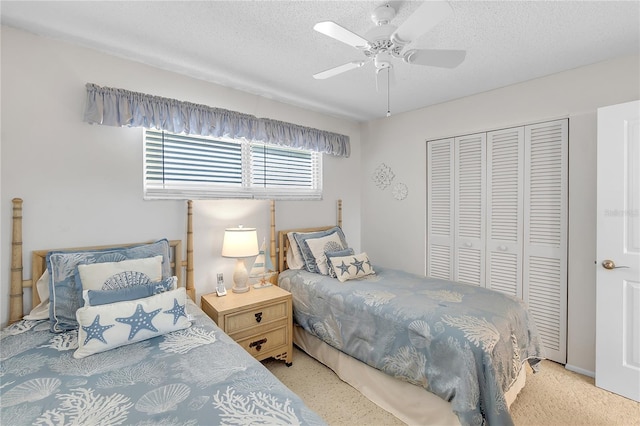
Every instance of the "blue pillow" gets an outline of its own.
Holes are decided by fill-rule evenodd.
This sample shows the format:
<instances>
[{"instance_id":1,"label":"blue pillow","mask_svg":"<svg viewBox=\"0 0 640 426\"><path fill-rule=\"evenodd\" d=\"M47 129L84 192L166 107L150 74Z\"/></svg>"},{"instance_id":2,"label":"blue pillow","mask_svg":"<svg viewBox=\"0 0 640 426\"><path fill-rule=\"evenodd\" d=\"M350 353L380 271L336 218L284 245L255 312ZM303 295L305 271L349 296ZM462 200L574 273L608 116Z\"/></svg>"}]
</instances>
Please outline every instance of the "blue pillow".
<instances>
[{"instance_id":1,"label":"blue pillow","mask_svg":"<svg viewBox=\"0 0 640 426\"><path fill-rule=\"evenodd\" d=\"M338 278L335 271L331 260L335 257L339 257L350 256L356 254L352 248L347 248L347 249L335 251L325 252L325 254L329 268L329 275L334 278Z\"/></svg>"},{"instance_id":2,"label":"blue pillow","mask_svg":"<svg viewBox=\"0 0 640 426\"><path fill-rule=\"evenodd\" d=\"M97 250L77 251L57 251L49 252L46 257L47 268L50 274L49 288L50 292L50 300L49 315L51 322L50 328L52 332L57 333L77 329L76 310L83 306L81 282L76 282L75 275L77 265L83 263L93 263L114 262L129 259L152 257L159 255L163 255L162 270L162 279L172 276L171 270L168 240L163 239L153 243L129 247L121 247Z\"/></svg>"},{"instance_id":3,"label":"blue pillow","mask_svg":"<svg viewBox=\"0 0 640 426\"><path fill-rule=\"evenodd\" d=\"M152 282L123 288L108 290L85 290L83 293L83 298L86 306L95 306L124 301L129 301L144 298L175 289L177 285L177 277L173 276L158 282Z\"/></svg>"},{"instance_id":4,"label":"blue pillow","mask_svg":"<svg viewBox=\"0 0 640 426\"><path fill-rule=\"evenodd\" d=\"M304 260L304 266L307 271L316 273L320 272L317 264L315 255L306 240L312 240L327 237L335 233L338 236L343 248L347 248L348 246L343 232L340 227L337 226L324 231L305 233L294 233L293 236L297 243ZM324 250L322 250L321 255L324 255Z\"/></svg>"}]
</instances>

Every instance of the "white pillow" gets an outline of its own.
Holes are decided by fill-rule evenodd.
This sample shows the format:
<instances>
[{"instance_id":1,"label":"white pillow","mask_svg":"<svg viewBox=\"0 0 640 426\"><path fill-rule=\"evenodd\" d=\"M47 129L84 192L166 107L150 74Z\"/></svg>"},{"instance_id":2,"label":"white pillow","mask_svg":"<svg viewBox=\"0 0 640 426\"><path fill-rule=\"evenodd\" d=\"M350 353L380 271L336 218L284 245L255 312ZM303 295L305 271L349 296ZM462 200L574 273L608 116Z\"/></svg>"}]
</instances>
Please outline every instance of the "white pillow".
<instances>
[{"instance_id":1,"label":"white pillow","mask_svg":"<svg viewBox=\"0 0 640 426\"><path fill-rule=\"evenodd\" d=\"M37 292L40 302L37 306L32 309L30 313L24 316L24 320L36 320L49 319L49 274L48 270L45 270L41 277L37 281L33 287Z\"/></svg>"},{"instance_id":2,"label":"white pillow","mask_svg":"<svg viewBox=\"0 0 640 426\"><path fill-rule=\"evenodd\" d=\"M366 253L361 253L361 254L338 257L331 257L329 259L339 281L344 282L348 280L358 278L375 273Z\"/></svg>"},{"instance_id":3,"label":"white pillow","mask_svg":"<svg viewBox=\"0 0 640 426\"><path fill-rule=\"evenodd\" d=\"M344 250L347 247L344 247L341 239L337 232L320 238L306 239L303 244L306 243L313 256L318 272L323 275L329 275L329 268L325 252L330 251Z\"/></svg>"},{"instance_id":4,"label":"white pillow","mask_svg":"<svg viewBox=\"0 0 640 426\"><path fill-rule=\"evenodd\" d=\"M287 263L288 269L302 269L304 266L304 260L297 242L294 237L293 232L288 232L287 236L289 240L289 249L286 254Z\"/></svg>"},{"instance_id":5,"label":"white pillow","mask_svg":"<svg viewBox=\"0 0 640 426\"><path fill-rule=\"evenodd\" d=\"M137 282L120 282L130 278L125 278L127 272L135 272L145 274L148 278L144 282L155 281L160 281L162 278L162 256L160 255L154 257L124 260L119 262L112 262L85 264L79 264L77 268L82 286L82 290L96 290L111 289L127 287L138 284ZM139 274L132 274L139 280Z\"/></svg>"},{"instance_id":6,"label":"white pillow","mask_svg":"<svg viewBox=\"0 0 640 426\"><path fill-rule=\"evenodd\" d=\"M78 333L78 349L73 353L74 358L83 358L90 355L155 337L170 332L187 328L191 325L186 312L186 292L184 286L175 290L169 291L145 298L95 306L84 306L76 311L76 318L79 324Z\"/></svg>"}]
</instances>

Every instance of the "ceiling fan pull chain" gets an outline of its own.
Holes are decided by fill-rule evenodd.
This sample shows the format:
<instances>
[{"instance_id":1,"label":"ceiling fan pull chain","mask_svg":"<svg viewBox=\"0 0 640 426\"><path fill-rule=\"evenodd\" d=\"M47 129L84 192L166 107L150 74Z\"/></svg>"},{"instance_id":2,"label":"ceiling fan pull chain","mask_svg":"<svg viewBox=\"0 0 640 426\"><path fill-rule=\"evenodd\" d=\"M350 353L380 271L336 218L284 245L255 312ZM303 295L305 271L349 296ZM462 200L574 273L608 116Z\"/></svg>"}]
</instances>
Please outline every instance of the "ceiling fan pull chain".
<instances>
[{"instance_id":1,"label":"ceiling fan pull chain","mask_svg":"<svg viewBox=\"0 0 640 426\"><path fill-rule=\"evenodd\" d=\"M388 67L387 70L387 111L386 116L389 117L390 117L391 113L390 112L390 77L391 67Z\"/></svg>"}]
</instances>

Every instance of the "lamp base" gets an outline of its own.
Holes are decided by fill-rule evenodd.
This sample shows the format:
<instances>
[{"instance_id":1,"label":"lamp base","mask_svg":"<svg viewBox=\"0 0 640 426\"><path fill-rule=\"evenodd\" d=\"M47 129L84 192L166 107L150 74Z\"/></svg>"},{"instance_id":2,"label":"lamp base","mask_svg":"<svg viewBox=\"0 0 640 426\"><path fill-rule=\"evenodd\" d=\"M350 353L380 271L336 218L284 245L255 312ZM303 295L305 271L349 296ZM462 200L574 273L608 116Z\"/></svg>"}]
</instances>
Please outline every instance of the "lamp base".
<instances>
[{"instance_id":1,"label":"lamp base","mask_svg":"<svg viewBox=\"0 0 640 426\"><path fill-rule=\"evenodd\" d=\"M247 284L248 277L248 273L245 264L245 258L238 258L235 269L233 275L233 283L232 291L235 293L243 293L249 291L250 288Z\"/></svg>"}]
</instances>

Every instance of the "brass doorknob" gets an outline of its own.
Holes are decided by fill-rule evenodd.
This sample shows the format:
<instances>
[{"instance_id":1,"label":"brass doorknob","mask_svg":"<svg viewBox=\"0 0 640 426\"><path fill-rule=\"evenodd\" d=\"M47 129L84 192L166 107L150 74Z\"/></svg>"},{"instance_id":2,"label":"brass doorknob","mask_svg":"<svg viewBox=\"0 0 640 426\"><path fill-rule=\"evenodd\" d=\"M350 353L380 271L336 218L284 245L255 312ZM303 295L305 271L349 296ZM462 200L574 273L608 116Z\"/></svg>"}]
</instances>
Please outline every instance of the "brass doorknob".
<instances>
[{"instance_id":1,"label":"brass doorknob","mask_svg":"<svg viewBox=\"0 0 640 426\"><path fill-rule=\"evenodd\" d=\"M602 266L606 269L610 270L615 269L624 268L628 268L628 266L616 266L614 262L614 261L607 259L602 262Z\"/></svg>"}]
</instances>

